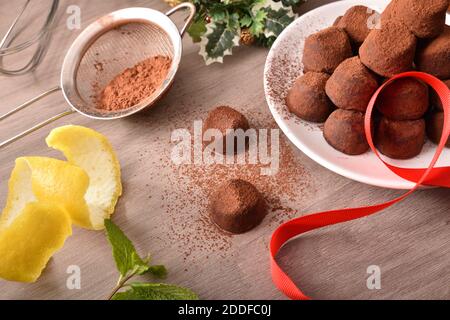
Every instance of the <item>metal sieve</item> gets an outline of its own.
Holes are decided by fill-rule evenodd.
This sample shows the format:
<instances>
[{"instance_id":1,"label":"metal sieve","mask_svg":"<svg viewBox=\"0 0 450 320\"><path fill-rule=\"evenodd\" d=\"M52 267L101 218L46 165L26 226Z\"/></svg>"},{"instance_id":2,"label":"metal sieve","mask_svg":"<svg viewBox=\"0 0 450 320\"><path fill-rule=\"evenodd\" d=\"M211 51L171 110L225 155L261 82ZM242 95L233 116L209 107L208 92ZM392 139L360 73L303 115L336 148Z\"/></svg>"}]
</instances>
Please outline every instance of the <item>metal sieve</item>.
<instances>
[{"instance_id":1,"label":"metal sieve","mask_svg":"<svg viewBox=\"0 0 450 320\"><path fill-rule=\"evenodd\" d=\"M63 117L76 112L93 119L108 120L118 119L126 117L153 106L170 88L173 82L180 63L182 52L182 38L193 18L197 9L193 4L186 2L173 8L165 14L149 8L128 8L113 12L99 19L87 27L77 38L69 49L62 66L60 85L45 92L26 102L0 117L1 121L24 109L45 97L61 90L71 109L56 115L37 125L0 144L0 149L45 126ZM95 100L99 92L99 88L103 88L120 73L146 59L157 54L172 58L172 63L167 76L160 88L156 90L153 94L134 106L120 111L103 111L96 108ZM169 16L182 9L189 9L190 13L183 28L179 30Z\"/></svg>"}]
</instances>

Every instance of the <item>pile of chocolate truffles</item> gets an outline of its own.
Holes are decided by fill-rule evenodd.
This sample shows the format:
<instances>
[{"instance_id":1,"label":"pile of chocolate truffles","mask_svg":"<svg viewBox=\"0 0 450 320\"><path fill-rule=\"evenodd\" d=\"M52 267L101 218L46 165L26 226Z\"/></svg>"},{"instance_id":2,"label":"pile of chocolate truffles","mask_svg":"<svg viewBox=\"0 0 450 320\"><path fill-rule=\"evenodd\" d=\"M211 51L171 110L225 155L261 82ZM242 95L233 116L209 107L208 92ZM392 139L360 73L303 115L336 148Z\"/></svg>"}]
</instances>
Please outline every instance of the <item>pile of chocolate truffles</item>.
<instances>
[{"instance_id":1,"label":"pile of chocolate truffles","mask_svg":"<svg viewBox=\"0 0 450 320\"><path fill-rule=\"evenodd\" d=\"M370 99L383 82L399 73L415 70L428 73L442 80L450 87L450 27L445 24L446 12L450 5L449 0L393 0L381 15L365 6L355 6L351 8L330 27L311 35L306 39L303 56L304 75L298 78L286 97L286 103L290 112L307 121L321 123L325 122L323 133L327 142L337 150L349 155L359 155L368 151L369 147L364 130L365 113ZM410 159L420 154L427 138L437 144L441 137L444 121L443 107L435 91L417 79L403 78L394 82L383 90L377 102L373 125L375 143L380 152L393 159Z\"/></svg>"}]
</instances>

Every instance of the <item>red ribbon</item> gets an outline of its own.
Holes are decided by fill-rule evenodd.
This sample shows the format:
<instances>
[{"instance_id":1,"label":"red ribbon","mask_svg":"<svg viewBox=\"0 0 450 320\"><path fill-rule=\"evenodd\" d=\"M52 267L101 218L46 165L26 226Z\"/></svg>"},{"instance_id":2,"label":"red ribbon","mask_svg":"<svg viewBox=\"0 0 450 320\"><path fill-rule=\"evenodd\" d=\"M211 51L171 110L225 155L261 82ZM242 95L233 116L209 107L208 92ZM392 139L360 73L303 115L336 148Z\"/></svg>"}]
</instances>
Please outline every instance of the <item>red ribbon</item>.
<instances>
[{"instance_id":1,"label":"red ribbon","mask_svg":"<svg viewBox=\"0 0 450 320\"><path fill-rule=\"evenodd\" d=\"M336 210L312 214L292 220L283 224L273 233L270 244L271 271L273 282L281 292L291 299L300 300L309 300L310 298L304 294L281 268L276 261L276 255L285 243L291 239L309 231L365 217L379 212L395 204L404 200L422 186L433 186L450 188L450 167L434 168L441 154L450 135L450 91L444 83L431 75L419 72L408 72L395 76L381 86L374 95L369 103L365 119L365 130L368 142L372 150L383 163L393 172L397 175L405 179L416 183L415 187L400 197L385 203L364 207ZM377 99L381 91L389 84L398 79L407 77L412 77L421 80L431 86L437 93L444 107L444 125L442 137L433 159L428 168L415 169L401 168L391 165L383 160L374 145L371 128L373 110Z\"/></svg>"}]
</instances>

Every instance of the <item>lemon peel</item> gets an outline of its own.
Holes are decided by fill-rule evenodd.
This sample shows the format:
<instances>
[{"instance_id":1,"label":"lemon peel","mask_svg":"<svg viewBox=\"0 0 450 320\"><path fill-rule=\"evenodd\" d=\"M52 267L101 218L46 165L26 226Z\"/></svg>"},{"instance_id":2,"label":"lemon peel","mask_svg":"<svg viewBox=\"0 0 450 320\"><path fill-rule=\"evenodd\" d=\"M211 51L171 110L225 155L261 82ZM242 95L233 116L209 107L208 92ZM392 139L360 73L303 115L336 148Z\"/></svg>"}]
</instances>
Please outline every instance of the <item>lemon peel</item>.
<instances>
[{"instance_id":1,"label":"lemon peel","mask_svg":"<svg viewBox=\"0 0 450 320\"><path fill-rule=\"evenodd\" d=\"M52 203L66 210L75 224L82 225L90 223L89 211L86 203L84 197L89 185L89 178L83 169L63 161L49 158L37 157L24 157L17 159L9 181L9 190L5 208L0 219L0 231L5 228L8 228L13 222L22 212L27 204L33 202L39 202Z\"/></svg>"},{"instance_id":2,"label":"lemon peel","mask_svg":"<svg viewBox=\"0 0 450 320\"><path fill-rule=\"evenodd\" d=\"M0 230L0 255L1 259L0 268L0 277L7 280L14 281L31 283L36 281L40 276L53 254L63 247L66 240L72 233L71 220L66 210L52 203L35 202L33 203L28 203L12 221L8 227Z\"/></svg>"},{"instance_id":3,"label":"lemon peel","mask_svg":"<svg viewBox=\"0 0 450 320\"><path fill-rule=\"evenodd\" d=\"M62 152L70 163L84 169L90 179L90 183L84 198L89 209L90 223L80 225L88 228L98 230L104 229L104 220L110 218L114 211L119 198L122 194L121 174L119 161L110 143L106 137L99 133L91 129L79 126L70 125L54 129L49 135L46 140L48 146Z\"/></svg>"},{"instance_id":4,"label":"lemon peel","mask_svg":"<svg viewBox=\"0 0 450 320\"><path fill-rule=\"evenodd\" d=\"M12 281L27 282L35 282L55 252L62 248L66 240L72 233L72 223L85 228L97 230L104 229L104 221L111 216L122 192L120 165L112 147L106 137L90 129L77 126L65 126L52 131L46 141L49 147L62 151L68 161L39 157L25 157L17 159L9 181L9 189L6 205L0 217L0 278Z\"/></svg>"}]
</instances>

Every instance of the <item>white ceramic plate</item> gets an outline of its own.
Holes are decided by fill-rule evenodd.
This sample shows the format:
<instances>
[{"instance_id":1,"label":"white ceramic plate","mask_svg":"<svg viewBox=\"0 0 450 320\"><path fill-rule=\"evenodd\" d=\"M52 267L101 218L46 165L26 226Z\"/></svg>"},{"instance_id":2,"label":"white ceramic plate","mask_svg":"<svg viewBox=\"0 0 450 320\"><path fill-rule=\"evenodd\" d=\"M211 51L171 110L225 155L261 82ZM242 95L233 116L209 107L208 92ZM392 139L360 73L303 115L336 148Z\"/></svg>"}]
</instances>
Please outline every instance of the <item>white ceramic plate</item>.
<instances>
[{"instance_id":1,"label":"white ceramic plate","mask_svg":"<svg viewBox=\"0 0 450 320\"><path fill-rule=\"evenodd\" d=\"M272 114L279 126L289 139L302 151L313 160L325 167L343 176L366 184L395 189L411 189L415 184L397 176L384 166L382 162L371 152L358 156L348 156L337 151L327 144L322 134L322 126L304 121L289 113L285 104L285 98L295 79L303 73L301 61L305 38L313 33L332 25L336 18L344 13L352 6L361 4L382 12L389 2L388 0L346 0L332 3L318 8L303 15L285 29L274 44L267 58L264 76L264 82L266 98ZM398 161L386 158L388 162L399 167L420 168L428 166L434 154L436 146L428 141L421 154L414 159ZM450 150L446 148L439 161L438 166L450 166ZM449 18L447 14L447 24L449 24Z\"/></svg>"}]
</instances>

